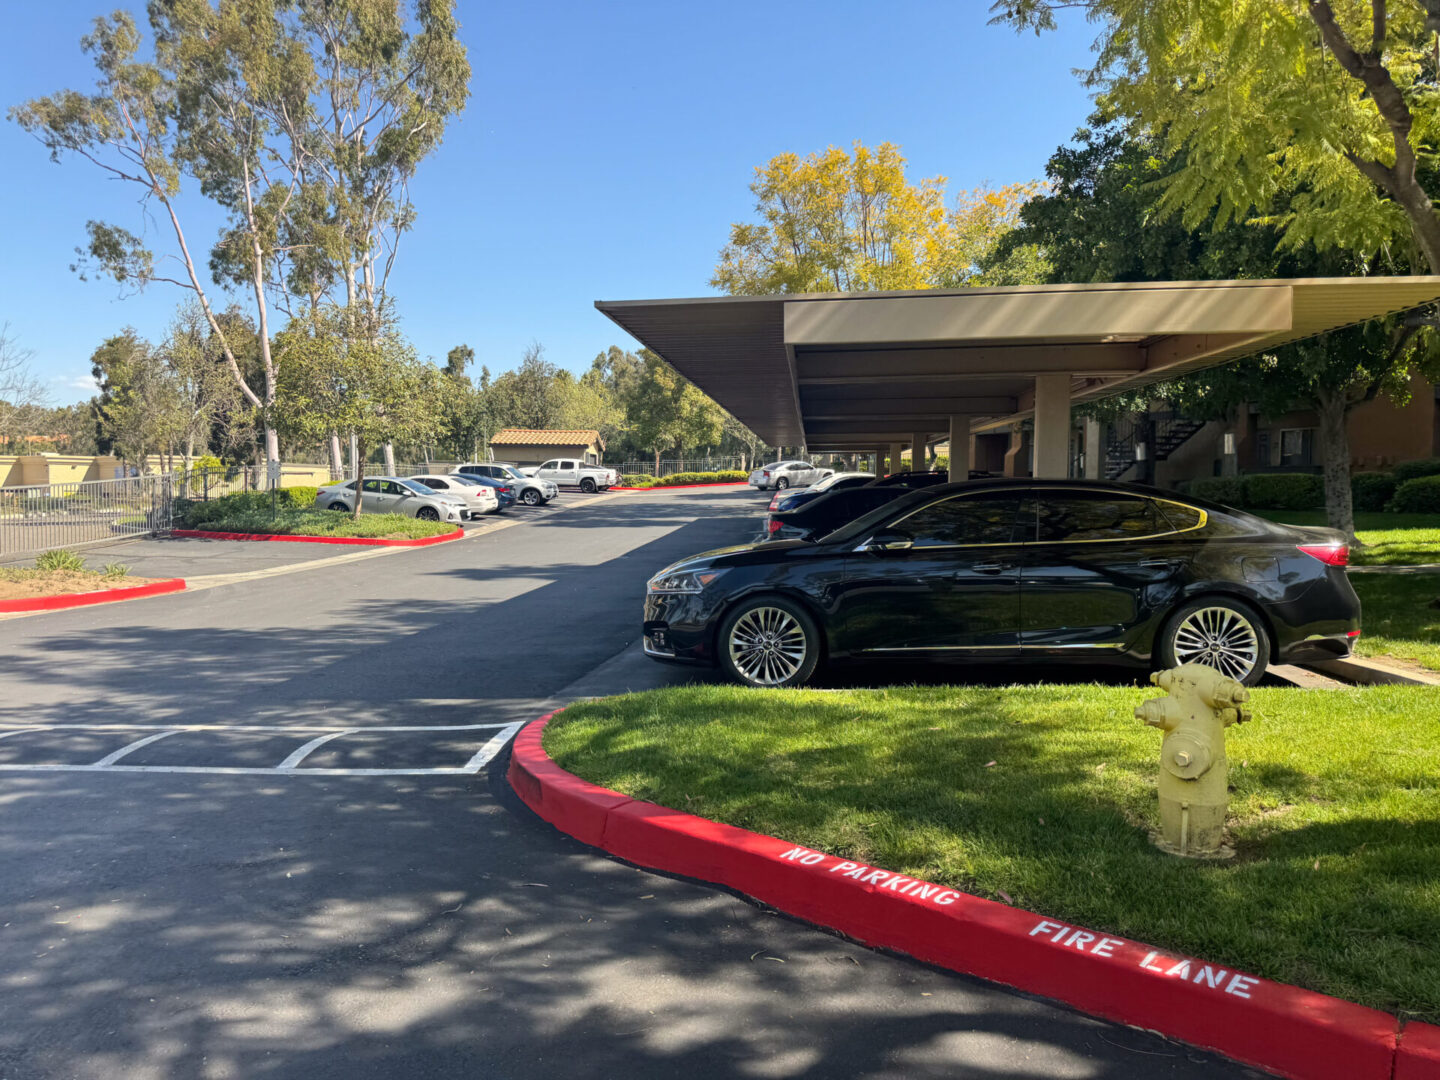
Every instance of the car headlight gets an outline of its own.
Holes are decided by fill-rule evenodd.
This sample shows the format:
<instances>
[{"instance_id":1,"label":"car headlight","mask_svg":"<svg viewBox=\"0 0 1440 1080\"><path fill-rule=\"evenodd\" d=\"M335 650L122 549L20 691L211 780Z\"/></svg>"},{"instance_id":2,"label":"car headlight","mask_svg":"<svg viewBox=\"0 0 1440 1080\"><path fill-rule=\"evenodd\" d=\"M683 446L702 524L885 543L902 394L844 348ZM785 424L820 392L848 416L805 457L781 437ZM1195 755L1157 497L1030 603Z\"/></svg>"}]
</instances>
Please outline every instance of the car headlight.
<instances>
[{"instance_id":1,"label":"car headlight","mask_svg":"<svg viewBox=\"0 0 1440 1080\"><path fill-rule=\"evenodd\" d=\"M647 584L647 593L652 594L698 594L708 585L725 573L725 569L702 569L696 570L663 572L652 578Z\"/></svg>"}]
</instances>

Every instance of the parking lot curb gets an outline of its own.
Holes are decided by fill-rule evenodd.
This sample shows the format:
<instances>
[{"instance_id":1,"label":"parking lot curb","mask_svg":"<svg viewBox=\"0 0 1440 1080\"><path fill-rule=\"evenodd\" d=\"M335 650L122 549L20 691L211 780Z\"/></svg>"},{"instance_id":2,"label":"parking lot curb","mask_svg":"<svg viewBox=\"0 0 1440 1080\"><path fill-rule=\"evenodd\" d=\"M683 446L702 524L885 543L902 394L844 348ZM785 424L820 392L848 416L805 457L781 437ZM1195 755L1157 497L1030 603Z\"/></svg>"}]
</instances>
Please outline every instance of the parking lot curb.
<instances>
[{"instance_id":1,"label":"parking lot curb","mask_svg":"<svg viewBox=\"0 0 1440 1080\"><path fill-rule=\"evenodd\" d=\"M0 614L23 613L57 610L137 599L185 590L186 584L185 579L173 578L154 581L146 584L106 590L65 594L54 596L4 600L0 600Z\"/></svg>"},{"instance_id":2,"label":"parking lot curb","mask_svg":"<svg viewBox=\"0 0 1440 1080\"><path fill-rule=\"evenodd\" d=\"M735 481L731 482L717 482L697 484L669 485L657 485L649 487L624 487L616 486L609 489L613 491L654 493L689 489L727 487L742 487L747 486L747 481Z\"/></svg>"},{"instance_id":3,"label":"parking lot curb","mask_svg":"<svg viewBox=\"0 0 1440 1080\"><path fill-rule=\"evenodd\" d=\"M527 725L514 739L507 779L525 804L559 830L636 864L730 887L789 914L841 932L864 943L1061 1002L1100 1017L1152 1031L1297 1080L1412 1080L1435 1076L1440 1059L1440 1028L1417 1022L1404 1024L1388 1013L1096 931L650 803L592 784L559 767L543 749L542 736L553 712Z\"/></svg>"},{"instance_id":4,"label":"parking lot curb","mask_svg":"<svg viewBox=\"0 0 1440 1080\"><path fill-rule=\"evenodd\" d=\"M202 530L172 529L169 535L175 537L235 541L276 541L358 546L407 547L420 547L459 539L465 535L464 529L457 529L453 532L432 537L395 539L354 537L326 537L318 536L211 532Z\"/></svg>"}]
</instances>

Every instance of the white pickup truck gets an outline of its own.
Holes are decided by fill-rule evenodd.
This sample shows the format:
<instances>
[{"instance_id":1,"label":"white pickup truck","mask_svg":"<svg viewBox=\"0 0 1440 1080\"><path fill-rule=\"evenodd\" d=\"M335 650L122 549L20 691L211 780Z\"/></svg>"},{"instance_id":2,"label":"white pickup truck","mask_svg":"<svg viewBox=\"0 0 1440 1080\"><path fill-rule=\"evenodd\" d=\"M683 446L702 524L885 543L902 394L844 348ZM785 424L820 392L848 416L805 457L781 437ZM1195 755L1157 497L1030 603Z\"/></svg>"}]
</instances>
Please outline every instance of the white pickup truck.
<instances>
[{"instance_id":1,"label":"white pickup truck","mask_svg":"<svg viewBox=\"0 0 1440 1080\"><path fill-rule=\"evenodd\" d=\"M522 468L521 473L564 486L576 486L587 493L607 489L618 484L620 477L618 471L574 459L553 459L538 466Z\"/></svg>"}]
</instances>

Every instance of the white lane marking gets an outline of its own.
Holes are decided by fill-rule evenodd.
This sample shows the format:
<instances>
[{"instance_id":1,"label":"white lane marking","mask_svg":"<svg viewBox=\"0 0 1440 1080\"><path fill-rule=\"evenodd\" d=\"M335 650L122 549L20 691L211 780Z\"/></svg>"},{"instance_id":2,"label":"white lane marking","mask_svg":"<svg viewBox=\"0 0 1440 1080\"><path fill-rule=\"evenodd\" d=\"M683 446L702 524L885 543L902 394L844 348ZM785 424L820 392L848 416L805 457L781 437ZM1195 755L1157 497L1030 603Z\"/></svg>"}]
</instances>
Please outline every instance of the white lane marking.
<instances>
[{"instance_id":1,"label":"white lane marking","mask_svg":"<svg viewBox=\"0 0 1440 1080\"><path fill-rule=\"evenodd\" d=\"M132 752L150 744L179 733L179 728L155 733L132 742L93 763L97 767L104 767L112 765Z\"/></svg>"},{"instance_id":2,"label":"white lane marking","mask_svg":"<svg viewBox=\"0 0 1440 1080\"><path fill-rule=\"evenodd\" d=\"M508 741L527 723L523 721L510 725L491 738L465 765L463 771L471 773L476 772L496 756Z\"/></svg>"},{"instance_id":3,"label":"white lane marking","mask_svg":"<svg viewBox=\"0 0 1440 1080\"><path fill-rule=\"evenodd\" d=\"M58 730L80 730L98 732L125 730L179 731L259 732L281 735L299 731L342 732L355 731L364 733L377 732L459 731L495 729L512 726L508 723L490 723L466 725L418 725L376 726L357 728L336 728L324 725L293 724L282 727L263 725L174 724L158 725L126 723L93 724L61 724L29 725L0 733L0 738L31 732ZM0 727L9 727L1 722Z\"/></svg>"},{"instance_id":4,"label":"white lane marking","mask_svg":"<svg viewBox=\"0 0 1440 1080\"><path fill-rule=\"evenodd\" d=\"M362 734L375 731L448 731L463 732L484 729L499 729L465 765L457 767L402 768L300 768L281 766L212 766L103 764L107 759L91 764L0 764L0 772L105 772L291 776L304 775L382 777L397 776L459 776L474 775L490 762L528 721L504 724L357 728L332 730L319 739L313 739L287 758L287 762L299 760L323 742L350 733ZM157 735L129 744L120 751L122 756L146 743L186 731L260 731L284 735L288 729L275 727L200 725L188 728L165 728ZM0 733L0 738L29 731L40 731L57 729L97 731L147 727L142 725L77 725L38 726Z\"/></svg>"},{"instance_id":5,"label":"white lane marking","mask_svg":"<svg viewBox=\"0 0 1440 1080\"><path fill-rule=\"evenodd\" d=\"M319 736L306 742L282 761L277 768L281 770L291 770L297 767L301 761L316 749L328 742L348 734L355 734L359 729L350 728L332 732Z\"/></svg>"}]
</instances>

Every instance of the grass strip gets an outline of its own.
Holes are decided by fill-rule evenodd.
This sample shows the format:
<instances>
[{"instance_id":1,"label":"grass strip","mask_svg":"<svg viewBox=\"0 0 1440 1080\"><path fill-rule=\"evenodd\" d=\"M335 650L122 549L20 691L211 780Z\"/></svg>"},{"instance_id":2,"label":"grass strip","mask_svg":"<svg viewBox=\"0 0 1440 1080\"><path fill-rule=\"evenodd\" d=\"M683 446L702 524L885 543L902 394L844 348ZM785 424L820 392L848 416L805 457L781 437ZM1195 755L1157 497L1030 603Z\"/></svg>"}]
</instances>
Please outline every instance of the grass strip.
<instances>
[{"instance_id":1,"label":"grass strip","mask_svg":"<svg viewBox=\"0 0 1440 1080\"><path fill-rule=\"evenodd\" d=\"M422 538L451 533L457 527L452 523L425 521L398 514L364 514L357 520L347 513L324 510L281 508L272 519L270 512L260 511L233 514L216 520L208 520L195 527L205 531L275 535L296 535L330 537L384 538Z\"/></svg>"},{"instance_id":2,"label":"grass strip","mask_svg":"<svg viewBox=\"0 0 1440 1080\"><path fill-rule=\"evenodd\" d=\"M1357 652L1363 656L1389 656L1410 661L1440 672L1440 573L1351 574L1350 581L1362 603L1362 634L1357 643Z\"/></svg>"},{"instance_id":3,"label":"grass strip","mask_svg":"<svg viewBox=\"0 0 1440 1080\"><path fill-rule=\"evenodd\" d=\"M758 691L726 685L667 688L571 706L548 728L544 745L563 768L633 796L1053 916L1435 1023L1440 1017L1440 691L1404 686L1331 691L1263 689L1253 695L1258 719L1229 735L1233 861L1217 865L1163 856L1147 839L1159 822L1155 791L1160 734L1132 719L1134 705L1156 690L1094 686L937 687L852 691Z\"/></svg>"}]
</instances>

